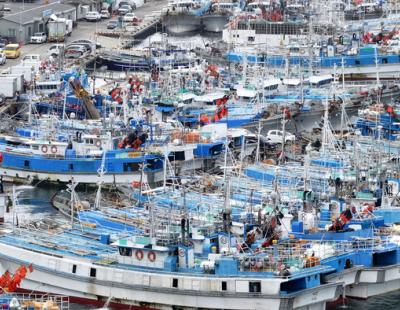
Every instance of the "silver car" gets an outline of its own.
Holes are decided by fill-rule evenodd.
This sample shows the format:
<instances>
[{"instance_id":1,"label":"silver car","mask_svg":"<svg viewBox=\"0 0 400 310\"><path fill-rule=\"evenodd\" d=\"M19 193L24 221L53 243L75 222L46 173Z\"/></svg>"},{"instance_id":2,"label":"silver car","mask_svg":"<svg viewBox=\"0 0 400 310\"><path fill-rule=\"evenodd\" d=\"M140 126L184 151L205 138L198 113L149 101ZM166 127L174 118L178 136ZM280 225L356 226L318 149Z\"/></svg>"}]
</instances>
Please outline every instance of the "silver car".
<instances>
[{"instance_id":1,"label":"silver car","mask_svg":"<svg viewBox=\"0 0 400 310\"><path fill-rule=\"evenodd\" d=\"M87 55L88 53L88 51L84 46L80 45L68 45L65 49L64 55L65 58L69 58L76 59Z\"/></svg>"}]
</instances>

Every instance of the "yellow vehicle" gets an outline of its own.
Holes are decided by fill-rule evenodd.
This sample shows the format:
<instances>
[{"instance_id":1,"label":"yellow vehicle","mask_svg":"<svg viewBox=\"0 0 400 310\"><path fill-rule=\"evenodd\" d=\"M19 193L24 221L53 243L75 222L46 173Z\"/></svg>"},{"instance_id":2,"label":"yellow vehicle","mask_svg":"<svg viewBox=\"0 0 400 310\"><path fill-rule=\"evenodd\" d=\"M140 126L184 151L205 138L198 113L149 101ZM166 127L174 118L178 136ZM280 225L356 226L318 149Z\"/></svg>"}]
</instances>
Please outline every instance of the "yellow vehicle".
<instances>
[{"instance_id":1,"label":"yellow vehicle","mask_svg":"<svg viewBox=\"0 0 400 310\"><path fill-rule=\"evenodd\" d=\"M15 58L13 59L20 57L21 53L21 49L19 45L20 44L9 44L5 46L4 51L6 58Z\"/></svg>"}]
</instances>

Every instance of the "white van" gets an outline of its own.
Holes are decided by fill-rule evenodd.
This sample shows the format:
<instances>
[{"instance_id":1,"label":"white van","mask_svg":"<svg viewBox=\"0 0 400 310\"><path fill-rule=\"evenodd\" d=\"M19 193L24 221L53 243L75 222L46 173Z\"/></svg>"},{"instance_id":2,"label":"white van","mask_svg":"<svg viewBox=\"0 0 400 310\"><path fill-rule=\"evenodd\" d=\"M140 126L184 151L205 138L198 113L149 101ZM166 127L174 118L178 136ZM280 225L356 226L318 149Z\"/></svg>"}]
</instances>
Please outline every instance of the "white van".
<instances>
[{"instance_id":1,"label":"white van","mask_svg":"<svg viewBox=\"0 0 400 310\"><path fill-rule=\"evenodd\" d=\"M86 13L85 18L88 21L99 21L101 20L101 16L99 12L95 11L91 11Z\"/></svg>"}]
</instances>

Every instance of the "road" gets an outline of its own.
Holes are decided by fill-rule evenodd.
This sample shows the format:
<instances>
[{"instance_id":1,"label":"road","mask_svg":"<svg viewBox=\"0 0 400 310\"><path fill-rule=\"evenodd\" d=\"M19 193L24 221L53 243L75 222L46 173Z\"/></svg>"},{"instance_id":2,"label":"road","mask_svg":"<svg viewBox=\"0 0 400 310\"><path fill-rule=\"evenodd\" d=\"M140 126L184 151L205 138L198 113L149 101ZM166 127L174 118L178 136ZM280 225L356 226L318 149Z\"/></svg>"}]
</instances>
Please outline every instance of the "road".
<instances>
[{"instance_id":1,"label":"road","mask_svg":"<svg viewBox=\"0 0 400 310\"><path fill-rule=\"evenodd\" d=\"M73 30L71 36L67 38L66 44L74 40L81 39L88 39L96 41L106 48L115 48L119 46L119 39L97 36L97 39L95 33L101 31L106 30L106 25L110 19L106 19L95 23L95 22L78 21L77 26ZM135 15L142 19L156 11L160 11L168 2L168 0L153 0L146 3L141 7L134 11ZM22 47L22 56L28 54L40 54L43 58L47 57L48 47L54 43L46 43L44 44L27 44ZM0 66L0 71L20 63L21 58L17 59L7 59L6 65ZM116 16L111 19L117 19ZM11 6L12 2L7 5Z\"/></svg>"}]
</instances>

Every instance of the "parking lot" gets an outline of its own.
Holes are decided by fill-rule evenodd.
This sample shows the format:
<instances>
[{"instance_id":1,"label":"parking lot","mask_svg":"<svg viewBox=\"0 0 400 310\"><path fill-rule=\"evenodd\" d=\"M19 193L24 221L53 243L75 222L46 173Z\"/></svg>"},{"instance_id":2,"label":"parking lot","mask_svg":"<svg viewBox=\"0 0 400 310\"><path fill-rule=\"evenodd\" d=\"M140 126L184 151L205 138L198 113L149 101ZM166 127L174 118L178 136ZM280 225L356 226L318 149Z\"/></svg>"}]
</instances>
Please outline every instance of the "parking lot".
<instances>
[{"instance_id":1,"label":"parking lot","mask_svg":"<svg viewBox=\"0 0 400 310\"><path fill-rule=\"evenodd\" d=\"M114 48L118 47L120 41L116 38L112 38L101 36L96 36L96 32L105 31L107 23L110 19L105 19L97 22L78 21L77 26L73 30L71 35L65 42L66 44L75 40L82 39L87 39L95 41L99 43L106 48ZM167 4L167 0L153 0L146 3L141 7L133 12L141 19L155 11L159 11ZM43 58L47 57L48 47L55 43L46 43L42 44L27 44L22 47L22 56L28 54L40 54ZM21 60L21 58L17 59L8 59L5 65L0 66L0 70L6 69L14 65L17 65ZM118 17L114 16L111 19L115 19ZM6 5L13 5L10 3Z\"/></svg>"}]
</instances>

